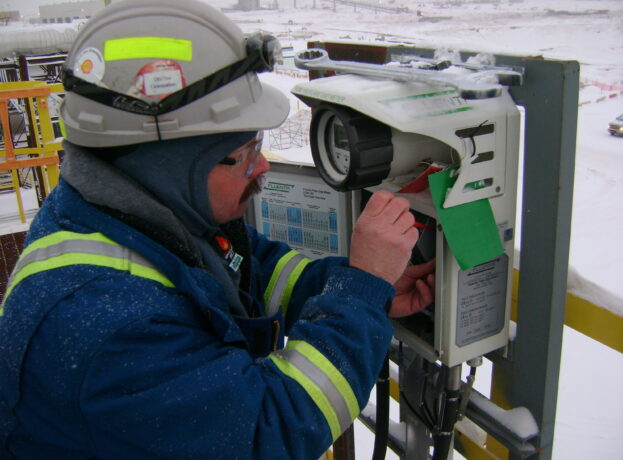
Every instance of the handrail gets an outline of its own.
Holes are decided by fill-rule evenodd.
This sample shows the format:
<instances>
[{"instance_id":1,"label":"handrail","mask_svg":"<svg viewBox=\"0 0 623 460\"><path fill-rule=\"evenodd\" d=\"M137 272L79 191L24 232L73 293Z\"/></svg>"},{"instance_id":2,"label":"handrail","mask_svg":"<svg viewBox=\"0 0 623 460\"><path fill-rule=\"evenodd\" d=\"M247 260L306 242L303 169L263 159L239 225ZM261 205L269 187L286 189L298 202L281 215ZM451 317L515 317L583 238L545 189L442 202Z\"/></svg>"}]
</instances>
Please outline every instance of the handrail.
<instances>
[{"instance_id":1,"label":"handrail","mask_svg":"<svg viewBox=\"0 0 623 460\"><path fill-rule=\"evenodd\" d=\"M566 297L565 325L613 349L623 353L623 317L609 311L601 306L596 305L589 301L567 292ZM517 303L519 287L519 271L514 269L513 276L513 285L511 319L517 322Z\"/></svg>"},{"instance_id":2,"label":"handrail","mask_svg":"<svg viewBox=\"0 0 623 460\"><path fill-rule=\"evenodd\" d=\"M26 223L25 215L23 207L17 170L25 168L42 167L45 172L42 186L47 194L58 182L59 173L58 169L59 159L58 153L62 148L62 143L55 138L48 106L48 96L53 92L60 92L64 90L60 84L48 85L44 82L32 81L14 82L0 83L0 122L2 123L3 147L0 151L0 171L11 171L12 187L15 193L21 222ZM9 103L11 99L25 99L27 109L23 116L30 121L29 126L35 131L30 134L36 146L18 147L14 145L10 124Z\"/></svg>"}]
</instances>

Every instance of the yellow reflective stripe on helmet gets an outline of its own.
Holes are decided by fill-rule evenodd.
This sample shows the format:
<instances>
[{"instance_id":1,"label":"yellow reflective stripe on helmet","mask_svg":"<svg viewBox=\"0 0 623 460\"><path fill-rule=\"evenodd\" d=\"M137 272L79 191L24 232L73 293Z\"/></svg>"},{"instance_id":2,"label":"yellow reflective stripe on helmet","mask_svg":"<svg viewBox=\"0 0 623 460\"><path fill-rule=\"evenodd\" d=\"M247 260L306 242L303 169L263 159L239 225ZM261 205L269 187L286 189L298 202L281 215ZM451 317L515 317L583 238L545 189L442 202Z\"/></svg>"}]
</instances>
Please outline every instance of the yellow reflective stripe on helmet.
<instances>
[{"instance_id":1,"label":"yellow reflective stripe on helmet","mask_svg":"<svg viewBox=\"0 0 623 460\"><path fill-rule=\"evenodd\" d=\"M299 383L315 403L326 419L334 441L349 427L360 412L359 405L352 389L345 378L330 361L309 343L293 340L288 342L286 348L272 353L269 357L275 364L281 372L290 377Z\"/></svg>"},{"instance_id":2,"label":"yellow reflective stripe on helmet","mask_svg":"<svg viewBox=\"0 0 623 460\"><path fill-rule=\"evenodd\" d=\"M264 295L264 300L267 316L271 316L277 313L280 306L284 317L285 318L289 301L295 284L305 267L312 260L302 255L294 250L292 250L287 253L277 262L270 279Z\"/></svg>"},{"instance_id":3,"label":"yellow reflective stripe on helmet","mask_svg":"<svg viewBox=\"0 0 623 460\"><path fill-rule=\"evenodd\" d=\"M167 37L129 37L125 38L107 40L104 45L104 60L108 61L149 58L168 59L179 61L191 61L193 57L193 45L192 41Z\"/></svg>"}]
</instances>

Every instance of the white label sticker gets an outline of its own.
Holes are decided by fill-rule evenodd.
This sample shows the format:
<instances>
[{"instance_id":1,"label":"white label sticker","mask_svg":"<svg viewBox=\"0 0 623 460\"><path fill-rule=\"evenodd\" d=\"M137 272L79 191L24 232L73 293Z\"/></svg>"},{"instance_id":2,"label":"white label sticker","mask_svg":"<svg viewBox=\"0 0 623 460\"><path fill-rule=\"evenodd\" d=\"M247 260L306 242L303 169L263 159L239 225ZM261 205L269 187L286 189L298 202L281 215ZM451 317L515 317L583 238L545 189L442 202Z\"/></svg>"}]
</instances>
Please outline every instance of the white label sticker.
<instances>
[{"instance_id":1,"label":"white label sticker","mask_svg":"<svg viewBox=\"0 0 623 460\"><path fill-rule=\"evenodd\" d=\"M105 63L102 54L98 49L90 47L91 48L86 48L81 51L76 58L73 70L75 76L92 83L100 83L105 73Z\"/></svg>"},{"instance_id":2,"label":"white label sticker","mask_svg":"<svg viewBox=\"0 0 623 460\"><path fill-rule=\"evenodd\" d=\"M162 99L171 94L184 88L185 82L184 75L181 66L177 62L169 60L159 60L150 63L142 67L138 73L134 87L129 90L128 94L142 94L149 97L156 97Z\"/></svg>"},{"instance_id":3,"label":"white label sticker","mask_svg":"<svg viewBox=\"0 0 623 460\"><path fill-rule=\"evenodd\" d=\"M459 271L458 280L456 330L456 345L461 347L496 334L504 328L506 308L506 294L508 270L508 256L504 253L502 256L464 271Z\"/></svg>"},{"instance_id":4,"label":"white label sticker","mask_svg":"<svg viewBox=\"0 0 623 460\"><path fill-rule=\"evenodd\" d=\"M170 94L183 88L182 80L182 76L179 70L175 69L171 70L162 70L143 74L144 82L144 93L148 96L156 96L166 94Z\"/></svg>"}]
</instances>

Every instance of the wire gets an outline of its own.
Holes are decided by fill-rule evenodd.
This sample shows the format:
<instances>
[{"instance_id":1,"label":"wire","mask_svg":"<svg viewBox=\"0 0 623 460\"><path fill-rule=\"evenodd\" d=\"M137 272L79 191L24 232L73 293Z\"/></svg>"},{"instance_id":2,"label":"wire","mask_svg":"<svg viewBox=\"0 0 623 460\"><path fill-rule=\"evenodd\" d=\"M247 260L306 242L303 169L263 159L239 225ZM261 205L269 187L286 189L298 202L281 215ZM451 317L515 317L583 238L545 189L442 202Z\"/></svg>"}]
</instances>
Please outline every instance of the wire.
<instances>
[{"instance_id":1,"label":"wire","mask_svg":"<svg viewBox=\"0 0 623 460\"><path fill-rule=\"evenodd\" d=\"M471 157L475 156L476 154L476 146L474 138L474 136L478 135L479 132L482 128L488 121L489 120L486 120L481 123L470 133L468 137L471 141L472 145L472 152Z\"/></svg>"},{"instance_id":2,"label":"wire","mask_svg":"<svg viewBox=\"0 0 623 460\"><path fill-rule=\"evenodd\" d=\"M400 390L400 400L402 404L403 400L407 406L412 413L416 415L425 426L430 430L434 430L434 424L431 420L425 419L425 415L416 409L409 400L404 392Z\"/></svg>"},{"instance_id":3,"label":"wire","mask_svg":"<svg viewBox=\"0 0 623 460\"><path fill-rule=\"evenodd\" d=\"M372 460L384 460L386 454L389 436L389 399L390 395L389 372L389 354L385 359L377 380L376 391L376 425L374 446Z\"/></svg>"},{"instance_id":4,"label":"wire","mask_svg":"<svg viewBox=\"0 0 623 460\"><path fill-rule=\"evenodd\" d=\"M162 141L162 139L159 124L158 114L154 114L154 117L156 128L158 139L158 141Z\"/></svg>"}]
</instances>

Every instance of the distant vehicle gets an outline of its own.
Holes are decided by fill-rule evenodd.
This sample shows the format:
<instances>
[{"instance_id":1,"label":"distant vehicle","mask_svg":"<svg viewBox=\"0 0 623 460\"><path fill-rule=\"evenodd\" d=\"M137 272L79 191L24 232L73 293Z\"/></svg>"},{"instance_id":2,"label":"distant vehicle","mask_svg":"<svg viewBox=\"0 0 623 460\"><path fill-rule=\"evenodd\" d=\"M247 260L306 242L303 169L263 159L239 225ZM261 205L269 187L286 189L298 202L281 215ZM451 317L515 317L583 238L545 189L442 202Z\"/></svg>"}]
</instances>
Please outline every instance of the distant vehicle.
<instances>
[{"instance_id":1,"label":"distant vehicle","mask_svg":"<svg viewBox=\"0 0 623 460\"><path fill-rule=\"evenodd\" d=\"M619 135L623 135L623 114L621 114L613 121L609 123L608 130L610 134L614 136Z\"/></svg>"}]
</instances>

